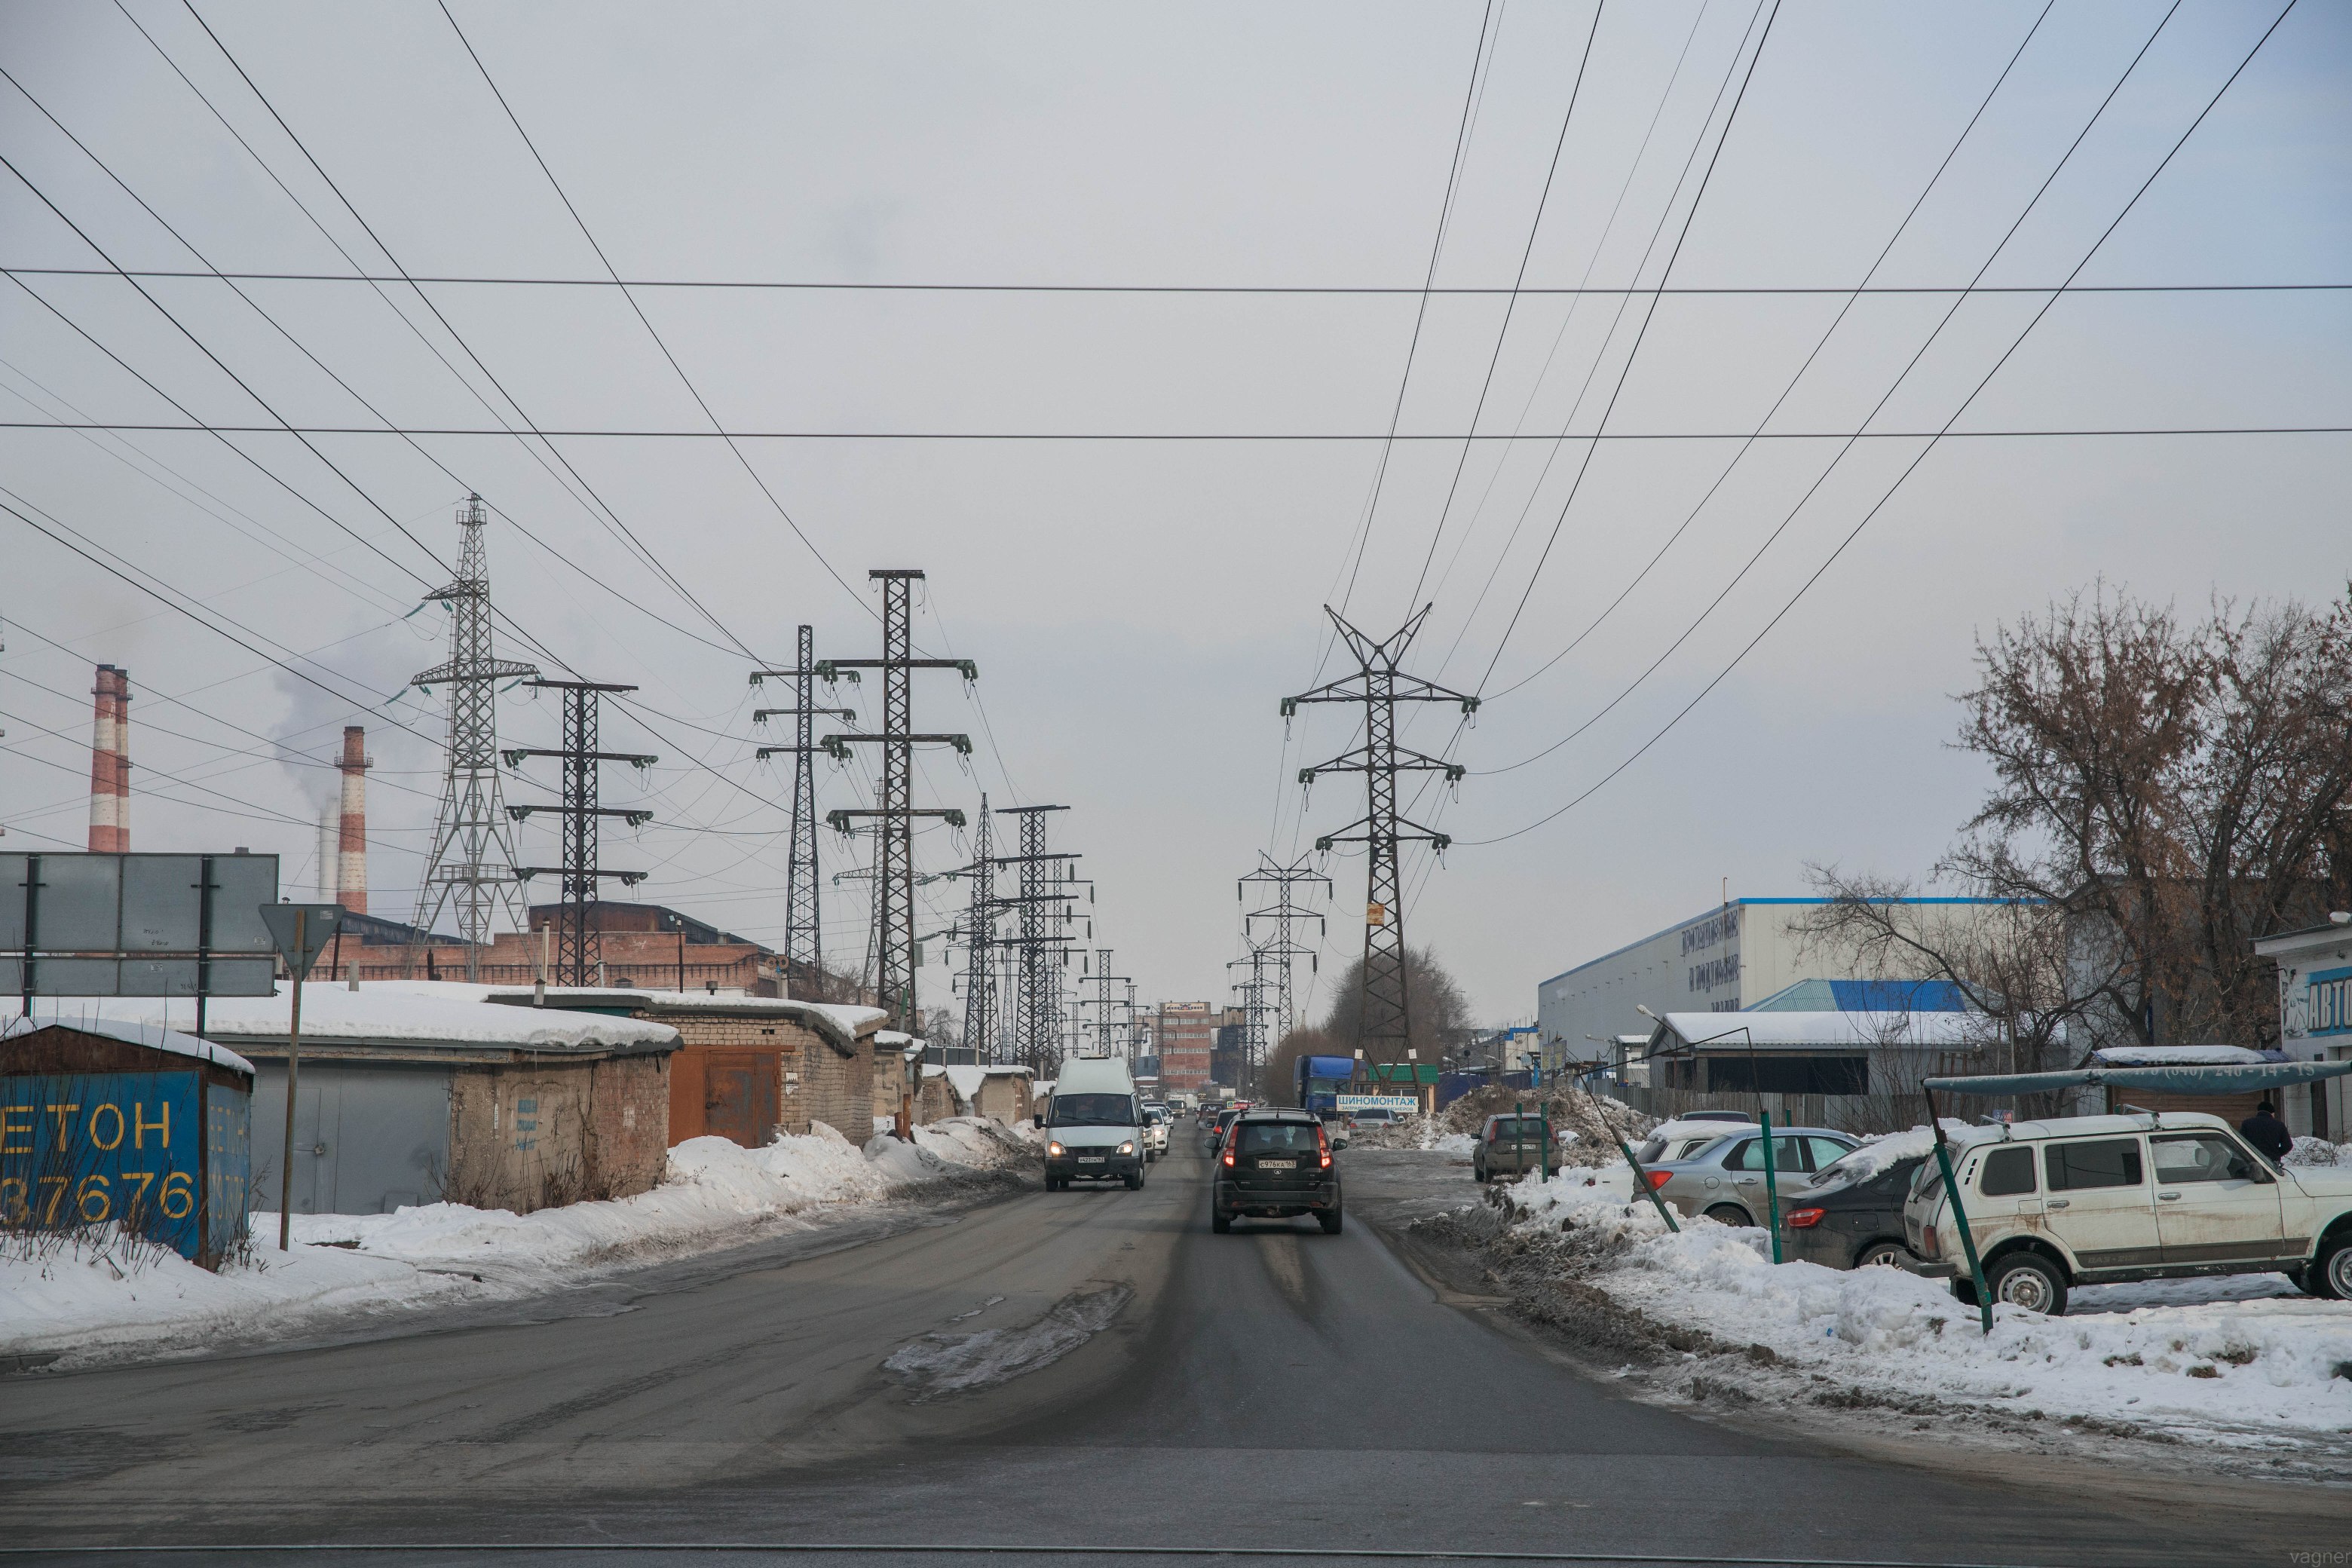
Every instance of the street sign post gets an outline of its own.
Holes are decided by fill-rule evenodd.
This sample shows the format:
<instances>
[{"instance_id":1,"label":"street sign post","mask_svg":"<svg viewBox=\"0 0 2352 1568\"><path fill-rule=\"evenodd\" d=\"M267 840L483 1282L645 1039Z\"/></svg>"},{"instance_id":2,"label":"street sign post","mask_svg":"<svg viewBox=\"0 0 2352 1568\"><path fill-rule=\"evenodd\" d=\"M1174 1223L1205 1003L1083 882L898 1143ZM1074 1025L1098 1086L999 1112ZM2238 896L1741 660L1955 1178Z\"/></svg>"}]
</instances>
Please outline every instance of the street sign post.
<instances>
[{"instance_id":1,"label":"street sign post","mask_svg":"<svg viewBox=\"0 0 2352 1568\"><path fill-rule=\"evenodd\" d=\"M279 863L276 855L69 853L0 853L0 994L17 994L28 1014L33 996L194 996L222 995L268 995L273 993L272 940L257 910L277 902Z\"/></svg>"},{"instance_id":2,"label":"street sign post","mask_svg":"<svg viewBox=\"0 0 2352 1568\"><path fill-rule=\"evenodd\" d=\"M340 927L341 905L275 903L258 906L260 917L292 977L291 1015L281 1171L279 1245L281 1252L290 1249L290 1178L298 1079L303 981Z\"/></svg>"}]
</instances>

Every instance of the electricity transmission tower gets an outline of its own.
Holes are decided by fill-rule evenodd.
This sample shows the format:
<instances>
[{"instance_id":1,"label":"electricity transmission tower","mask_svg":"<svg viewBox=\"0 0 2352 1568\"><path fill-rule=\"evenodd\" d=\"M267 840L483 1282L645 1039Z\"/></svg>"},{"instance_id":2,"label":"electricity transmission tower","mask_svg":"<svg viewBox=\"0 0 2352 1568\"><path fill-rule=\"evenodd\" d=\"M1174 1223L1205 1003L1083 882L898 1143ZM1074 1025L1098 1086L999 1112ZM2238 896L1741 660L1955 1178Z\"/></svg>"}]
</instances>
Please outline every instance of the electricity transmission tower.
<instances>
[{"instance_id":1,"label":"electricity transmission tower","mask_svg":"<svg viewBox=\"0 0 2352 1568\"><path fill-rule=\"evenodd\" d=\"M877 659L824 660L814 667L830 684L844 671L872 668L882 672L882 728L876 732L827 735L822 744L835 758L846 760L850 744L877 743L882 752L877 806L872 808L833 811L827 820L845 834L853 818L876 818L877 1001L891 1015L894 1026L911 1030L916 1026L915 957L912 838L914 818L935 816L960 828L966 819L960 808L916 807L911 801L912 754L917 744L949 744L967 757L972 749L968 734L919 733L912 730L910 672L919 668L954 668L970 683L977 679L972 660L913 658L911 640L911 585L925 577L921 570L869 570L868 578L882 583L883 656Z\"/></svg>"},{"instance_id":2,"label":"electricity transmission tower","mask_svg":"<svg viewBox=\"0 0 2352 1568\"><path fill-rule=\"evenodd\" d=\"M1096 949L1093 952L1094 961L1092 977L1097 988L1097 995L1090 997L1080 996L1076 1004L1081 1018L1088 1006L1099 1009L1091 1025L1097 1036L1100 1055L1107 1058L1112 1055L1112 1042L1115 1031L1114 1008L1119 1004L1110 990L1115 982L1132 985L1131 978L1109 973L1113 949Z\"/></svg>"},{"instance_id":3,"label":"electricity transmission tower","mask_svg":"<svg viewBox=\"0 0 2352 1568\"><path fill-rule=\"evenodd\" d=\"M821 916L813 757L817 749L813 740L813 723L817 715L838 716L845 722L856 721L853 710L814 705L814 666L813 627L803 624L798 626L796 668L787 670L754 670L749 679L757 688L768 679L789 679L794 682L794 705L784 709L756 709L752 716L755 725L777 716L792 716L795 721L795 740L792 745L758 747L755 757L761 762L781 752L794 759L784 948L787 992L795 965L807 982L815 982L822 967Z\"/></svg>"},{"instance_id":4,"label":"electricity transmission tower","mask_svg":"<svg viewBox=\"0 0 2352 1568\"><path fill-rule=\"evenodd\" d=\"M1404 673L1398 667L1431 607L1426 605L1387 639L1374 641L1328 606L1324 608L1360 666L1357 672L1281 701L1286 719L1304 704L1355 704L1363 708L1361 742L1327 762L1300 769L1302 785L1325 773L1361 773L1366 780L1366 815L1315 842L1319 852L1340 843L1362 843L1367 848L1367 889L1362 994L1356 1043L1370 1062L1394 1069L1405 1062L1409 1034L1405 936L1399 868L1399 846L1410 842L1428 842L1442 855L1450 838L1398 815L1397 779L1400 773L1435 773L1456 784L1467 769L1397 744L1396 710L1399 703L1453 702L1466 716L1475 712L1479 700Z\"/></svg>"},{"instance_id":5,"label":"electricity transmission tower","mask_svg":"<svg viewBox=\"0 0 2352 1568\"><path fill-rule=\"evenodd\" d=\"M1042 1072L1059 1050L1060 1004L1059 981L1071 916L1067 905L1076 895L1069 888L1066 863L1079 858L1076 854L1045 850L1047 815L1070 809L1058 805L998 808L997 814L1015 816L1020 825L1020 853L993 859L996 866L1018 868L1018 892L996 903L1016 912L1018 935L1000 940L1002 947L1012 954L1013 1050L1016 1062Z\"/></svg>"},{"instance_id":6,"label":"electricity transmission tower","mask_svg":"<svg viewBox=\"0 0 2352 1568\"><path fill-rule=\"evenodd\" d=\"M450 613L450 658L412 679L414 687L446 687L448 742L444 789L417 894L409 963L441 917L453 905L470 982L478 977L478 952L488 941L493 915L502 909L519 931L527 925L520 904L514 844L505 810L496 753L495 697L498 681L537 676L537 667L494 658L485 540L488 509L476 494L457 510L461 542L457 578L425 599L442 601Z\"/></svg>"},{"instance_id":7,"label":"electricity transmission tower","mask_svg":"<svg viewBox=\"0 0 2352 1568\"><path fill-rule=\"evenodd\" d=\"M1310 974L1318 968L1317 951L1294 941L1294 928L1311 919L1317 924L1319 937L1327 929L1325 916L1297 904L1291 894L1294 887L1321 883L1327 901L1332 894L1329 878L1308 869L1306 856L1286 866L1261 851L1259 868L1237 880L1237 896L1245 897L1248 884L1265 884L1276 889L1276 903L1270 908L1244 912L1244 939L1262 948L1276 965L1275 1044L1298 1027L1295 1001L1293 962L1303 955L1310 963ZM1274 921L1276 934L1261 945L1256 941L1255 921Z\"/></svg>"},{"instance_id":8,"label":"electricity transmission tower","mask_svg":"<svg viewBox=\"0 0 2352 1568\"><path fill-rule=\"evenodd\" d=\"M1246 968L1250 974L1230 987L1241 994L1243 1016L1243 1076L1245 1081L1236 1087L1245 1092L1267 1093L1272 1087L1257 1082L1266 1063L1265 1015L1269 1009L1266 999L1268 954L1264 948L1253 946L1246 959L1229 962L1227 969Z\"/></svg>"},{"instance_id":9,"label":"electricity transmission tower","mask_svg":"<svg viewBox=\"0 0 2352 1568\"><path fill-rule=\"evenodd\" d=\"M982 794L974 832L971 890L966 937L968 957L961 1044L974 1051L974 1062L997 1060L996 913L991 815L985 793Z\"/></svg>"},{"instance_id":10,"label":"electricity transmission tower","mask_svg":"<svg viewBox=\"0 0 2352 1568\"><path fill-rule=\"evenodd\" d=\"M533 678L530 683L534 689L558 690L563 694L562 743L560 748L507 748L502 753L509 767L517 767L527 757L555 757L564 763L561 804L509 805L506 812L516 821L550 809L562 816L562 866L517 868L522 879L549 874L561 877L562 902L557 916L554 973L559 984L579 987L599 984L600 954L597 932L592 927L588 906L600 899L600 879L611 877L631 886L646 878L646 872L605 870L598 865L601 820L618 816L634 827L652 819L653 812L640 808L604 808L599 805L599 763L621 761L644 771L658 760L651 754L605 752L597 749L600 700L605 695L635 690L632 685Z\"/></svg>"}]
</instances>

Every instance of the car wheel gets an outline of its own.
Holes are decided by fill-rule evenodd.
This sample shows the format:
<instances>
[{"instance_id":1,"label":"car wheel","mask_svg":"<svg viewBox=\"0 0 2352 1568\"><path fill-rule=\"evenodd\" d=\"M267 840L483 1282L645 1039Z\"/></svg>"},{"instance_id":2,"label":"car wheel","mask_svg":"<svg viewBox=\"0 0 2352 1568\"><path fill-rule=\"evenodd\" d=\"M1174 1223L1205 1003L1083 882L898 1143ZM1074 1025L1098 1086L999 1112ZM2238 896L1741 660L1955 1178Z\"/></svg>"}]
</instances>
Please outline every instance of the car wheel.
<instances>
[{"instance_id":1,"label":"car wheel","mask_svg":"<svg viewBox=\"0 0 2352 1568\"><path fill-rule=\"evenodd\" d=\"M1139 1170L1125 1176L1124 1183L1127 1189L1132 1191L1140 1189L1144 1184L1142 1173Z\"/></svg>"},{"instance_id":2,"label":"car wheel","mask_svg":"<svg viewBox=\"0 0 2352 1568\"><path fill-rule=\"evenodd\" d=\"M1724 1225L1738 1227L1753 1227L1754 1220L1742 1207L1727 1204L1713 1206L1705 1211L1706 1216Z\"/></svg>"},{"instance_id":3,"label":"car wheel","mask_svg":"<svg viewBox=\"0 0 2352 1568\"><path fill-rule=\"evenodd\" d=\"M1907 1247L1903 1244L1888 1240L1881 1240L1873 1243L1862 1249L1855 1261L1855 1268L1887 1267L1900 1268L1910 1255Z\"/></svg>"},{"instance_id":4,"label":"car wheel","mask_svg":"<svg viewBox=\"0 0 2352 1568\"><path fill-rule=\"evenodd\" d=\"M1474 1167L1474 1180L1480 1184L1486 1184L1491 1181L1491 1173L1483 1166Z\"/></svg>"},{"instance_id":5,"label":"car wheel","mask_svg":"<svg viewBox=\"0 0 2352 1568\"><path fill-rule=\"evenodd\" d=\"M1339 1235L1342 1232L1343 1215L1341 1211L1335 1210L1317 1215L1324 1235Z\"/></svg>"},{"instance_id":6,"label":"car wheel","mask_svg":"<svg viewBox=\"0 0 2352 1568\"><path fill-rule=\"evenodd\" d=\"M2352 1235L2336 1237L2324 1242L2315 1261L2305 1270L2311 1293L2330 1299L2352 1300Z\"/></svg>"},{"instance_id":7,"label":"car wheel","mask_svg":"<svg viewBox=\"0 0 2352 1568\"><path fill-rule=\"evenodd\" d=\"M1232 1225L1232 1216L1221 1210L1213 1209L1212 1217L1212 1225L1213 1232L1219 1235L1230 1233Z\"/></svg>"},{"instance_id":8,"label":"car wheel","mask_svg":"<svg viewBox=\"0 0 2352 1568\"><path fill-rule=\"evenodd\" d=\"M2011 1253L1994 1263L1986 1272L1987 1285L1994 1300L2053 1317L2064 1315L2068 1291L2061 1269L2048 1259L2033 1253Z\"/></svg>"}]
</instances>

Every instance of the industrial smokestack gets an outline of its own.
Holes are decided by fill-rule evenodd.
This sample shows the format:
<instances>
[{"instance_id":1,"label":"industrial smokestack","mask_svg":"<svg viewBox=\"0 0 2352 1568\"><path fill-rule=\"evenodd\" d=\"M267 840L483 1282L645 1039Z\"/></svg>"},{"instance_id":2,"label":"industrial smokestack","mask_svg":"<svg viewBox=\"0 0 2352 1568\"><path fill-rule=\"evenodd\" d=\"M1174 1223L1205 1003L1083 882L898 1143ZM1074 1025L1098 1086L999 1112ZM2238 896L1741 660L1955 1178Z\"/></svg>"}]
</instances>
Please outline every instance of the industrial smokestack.
<instances>
[{"instance_id":1,"label":"industrial smokestack","mask_svg":"<svg viewBox=\"0 0 2352 1568\"><path fill-rule=\"evenodd\" d=\"M130 850L128 815L131 765L128 755L128 672L110 665L97 666L88 848L93 852L121 853Z\"/></svg>"},{"instance_id":2,"label":"industrial smokestack","mask_svg":"<svg viewBox=\"0 0 2352 1568\"><path fill-rule=\"evenodd\" d=\"M363 726L347 726L343 732L343 748L340 767L341 781L336 879L336 900L345 910L362 914L367 912L364 773L372 765L372 759L365 755Z\"/></svg>"}]
</instances>

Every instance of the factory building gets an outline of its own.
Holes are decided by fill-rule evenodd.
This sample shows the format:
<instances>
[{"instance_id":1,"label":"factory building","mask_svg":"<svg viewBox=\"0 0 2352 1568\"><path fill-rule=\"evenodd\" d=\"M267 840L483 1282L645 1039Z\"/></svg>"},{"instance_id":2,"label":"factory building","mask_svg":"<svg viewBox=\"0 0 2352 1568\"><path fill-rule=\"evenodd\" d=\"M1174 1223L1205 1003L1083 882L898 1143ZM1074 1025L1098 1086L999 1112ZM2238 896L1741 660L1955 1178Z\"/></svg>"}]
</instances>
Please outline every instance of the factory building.
<instances>
[{"instance_id":1,"label":"factory building","mask_svg":"<svg viewBox=\"0 0 2352 1568\"><path fill-rule=\"evenodd\" d=\"M1801 982L1904 982L1914 977L1867 972L1849 955L1807 946L1798 929L1804 917L1825 900L1781 897L1734 899L1549 977L1538 984L1536 1021L1547 1071L1612 1054L1619 1037L1650 1034L1655 1014L1737 1011L1759 1005ZM1943 898L1912 900L1927 909L1929 927L1945 919L1964 921L1990 900ZM1875 986L1848 993L1856 1007L1926 1007L1924 999L1893 999ZM1807 987L1803 1006L1845 1008L1834 988Z\"/></svg>"}]
</instances>

